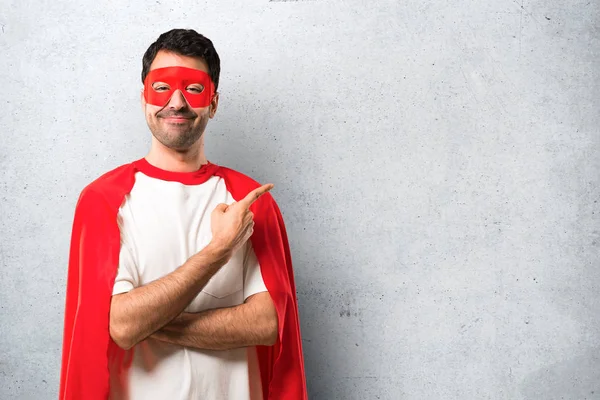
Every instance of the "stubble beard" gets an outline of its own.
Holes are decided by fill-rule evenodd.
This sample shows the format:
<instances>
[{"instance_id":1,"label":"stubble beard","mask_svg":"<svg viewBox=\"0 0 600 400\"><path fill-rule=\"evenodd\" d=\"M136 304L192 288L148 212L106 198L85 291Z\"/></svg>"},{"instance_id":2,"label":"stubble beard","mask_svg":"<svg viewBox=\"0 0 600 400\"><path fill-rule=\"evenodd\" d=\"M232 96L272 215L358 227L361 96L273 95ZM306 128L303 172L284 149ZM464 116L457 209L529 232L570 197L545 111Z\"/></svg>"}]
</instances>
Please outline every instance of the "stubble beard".
<instances>
[{"instance_id":1,"label":"stubble beard","mask_svg":"<svg viewBox=\"0 0 600 400\"><path fill-rule=\"evenodd\" d=\"M158 123L154 127L150 126L150 129L154 137L163 145L171 149L180 151L190 149L202 136L208 122L208 115L202 116L199 125L193 125L186 129L180 128L176 125L168 126L169 124L159 118L158 119Z\"/></svg>"}]
</instances>

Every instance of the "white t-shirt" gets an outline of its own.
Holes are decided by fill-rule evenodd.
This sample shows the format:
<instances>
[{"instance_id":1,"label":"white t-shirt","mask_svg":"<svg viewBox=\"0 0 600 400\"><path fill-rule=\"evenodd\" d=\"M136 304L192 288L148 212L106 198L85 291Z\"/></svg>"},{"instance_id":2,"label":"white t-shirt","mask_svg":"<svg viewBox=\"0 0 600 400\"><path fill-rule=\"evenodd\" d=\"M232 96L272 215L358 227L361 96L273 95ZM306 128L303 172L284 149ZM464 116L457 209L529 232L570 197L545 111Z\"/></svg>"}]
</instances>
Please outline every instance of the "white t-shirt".
<instances>
[{"instance_id":1,"label":"white t-shirt","mask_svg":"<svg viewBox=\"0 0 600 400\"><path fill-rule=\"evenodd\" d=\"M201 184L188 185L175 181L167 181L136 172L134 186L119 209L118 222L121 234L121 246L118 272L112 295L125 292L160 278L175 270L208 244L212 238L211 227L211 213L218 203L232 204L234 200L221 177L213 176ZM201 350L170 344L149 338L135 346L132 364L129 370L127 386L130 400L178 400L199 399L222 400L228 399L243 400L262 400L261 384L255 347L221 351ZM256 256L249 239L214 276L184 311L197 312L215 308L235 306L243 303L251 295L266 291Z\"/></svg>"}]
</instances>

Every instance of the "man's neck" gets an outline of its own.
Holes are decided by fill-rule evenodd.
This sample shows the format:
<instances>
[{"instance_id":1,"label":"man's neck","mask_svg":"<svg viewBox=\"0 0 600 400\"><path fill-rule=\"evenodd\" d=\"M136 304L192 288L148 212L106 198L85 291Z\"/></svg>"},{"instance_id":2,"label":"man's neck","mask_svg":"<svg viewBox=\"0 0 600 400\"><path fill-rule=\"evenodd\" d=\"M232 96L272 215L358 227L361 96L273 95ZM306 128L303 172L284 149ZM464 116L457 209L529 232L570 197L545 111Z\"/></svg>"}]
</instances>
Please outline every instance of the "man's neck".
<instances>
[{"instance_id":1,"label":"man's neck","mask_svg":"<svg viewBox=\"0 0 600 400\"><path fill-rule=\"evenodd\" d=\"M190 172L197 171L200 167L208 162L205 156L202 136L195 145L186 151L177 151L169 148L163 145L154 138L153 139L151 149L145 158L149 163L158 168L169 171L178 172Z\"/></svg>"}]
</instances>

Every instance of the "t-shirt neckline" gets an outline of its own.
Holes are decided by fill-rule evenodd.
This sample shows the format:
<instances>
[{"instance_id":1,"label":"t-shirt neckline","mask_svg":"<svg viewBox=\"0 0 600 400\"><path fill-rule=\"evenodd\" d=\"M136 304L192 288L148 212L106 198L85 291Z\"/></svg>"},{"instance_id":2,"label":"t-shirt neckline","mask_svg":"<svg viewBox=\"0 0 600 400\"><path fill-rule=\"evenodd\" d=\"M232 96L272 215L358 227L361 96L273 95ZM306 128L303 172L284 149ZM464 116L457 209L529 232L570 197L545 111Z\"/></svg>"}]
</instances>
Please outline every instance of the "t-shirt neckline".
<instances>
[{"instance_id":1,"label":"t-shirt neckline","mask_svg":"<svg viewBox=\"0 0 600 400\"><path fill-rule=\"evenodd\" d=\"M207 160L207 163L201 165L198 170L189 172L179 172L162 169L153 165L144 158L142 158L133 162L135 169L152 178L168 181L173 181L185 184L199 184L205 182L215 173L218 168L218 165L214 164Z\"/></svg>"}]
</instances>

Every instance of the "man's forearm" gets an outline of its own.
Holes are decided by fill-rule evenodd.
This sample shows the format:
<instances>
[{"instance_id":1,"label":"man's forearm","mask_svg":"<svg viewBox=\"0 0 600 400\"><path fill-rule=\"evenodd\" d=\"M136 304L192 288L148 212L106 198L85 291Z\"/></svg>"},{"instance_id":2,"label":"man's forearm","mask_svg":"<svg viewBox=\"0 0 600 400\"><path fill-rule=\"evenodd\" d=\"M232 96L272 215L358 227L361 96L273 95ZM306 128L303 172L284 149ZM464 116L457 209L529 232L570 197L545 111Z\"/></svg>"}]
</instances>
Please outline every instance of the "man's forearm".
<instances>
[{"instance_id":1,"label":"man's forearm","mask_svg":"<svg viewBox=\"0 0 600 400\"><path fill-rule=\"evenodd\" d=\"M210 279L228 259L229 254L218 247L209 245L203 250L191 257L181 266L171 273L146 285L134 289L126 293L113 296L110 311L110 334L114 341L121 347L127 349L140 342L172 320L184 310Z\"/></svg>"},{"instance_id":2,"label":"man's forearm","mask_svg":"<svg viewBox=\"0 0 600 400\"><path fill-rule=\"evenodd\" d=\"M224 350L259 345L273 345L276 341L278 329L277 315L268 293L264 292L255 296L263 296L262 300L270 302L267 308L264 301L251 302L232 307L208 310L198 313L183 313L161 329L149 337L170 343L193 348L212 350Z\"/></svg>"}]
</instances>

